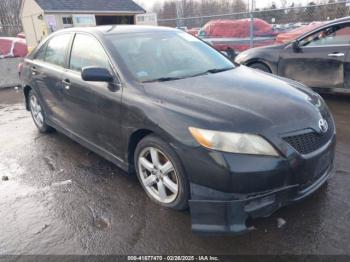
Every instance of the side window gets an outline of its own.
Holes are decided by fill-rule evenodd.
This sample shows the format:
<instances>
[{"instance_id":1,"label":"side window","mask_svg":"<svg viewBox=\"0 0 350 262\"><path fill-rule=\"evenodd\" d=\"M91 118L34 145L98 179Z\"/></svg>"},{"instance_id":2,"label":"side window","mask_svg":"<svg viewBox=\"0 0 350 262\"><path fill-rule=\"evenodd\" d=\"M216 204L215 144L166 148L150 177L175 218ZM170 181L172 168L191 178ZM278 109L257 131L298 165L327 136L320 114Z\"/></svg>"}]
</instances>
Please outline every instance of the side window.
<instances>
[{"instance_id":1,"label":"side window","mask_svg":"<svg viewBox=\"0 0 350 262\"><path fill-rule=\"evenodd\" d=\"M71 36L70 34L64 34L52 38L49 42L46 49L45 60L46 62L60 66L64 66L65 59L67 48L69 44Z\"/></svg>"},{"instance_id":2,"label":"side window","mask_svg":"<svg viewBox=\"0 0 350 262\"><path fill-rule=\"evenodd\" d=\"M342 25L334 26L327 28L312 35L306 38L301 41L301 46L306 46L310 47L315 46L341 45L346 45L350 44L350 25L346 24L348 25Z\"/></svg>"},{"instance_id":3,"label":"side window","mask_svg":"<svg viewBox=\"0 0 350 262\"><path fill-rule=\"evenodd\" d=\"M33 59L44 61L45 59L45 57L47 45L46 42L37 52L35 55L35 58Z\"/></svg>"},{"instance_id":4,"label":"side window","mask_svg":"<svg viewBox=\"0 0 350 262\"><path fill-rule=\"evenodd\" d=\"M100 43L94 38L87 35L81 34L77 34L74 41L71 53L70 65L70 69L80 72L83 67L92 66L102 67L106 68L110 70L109 59Z\"/></svg>"}]
</instances>

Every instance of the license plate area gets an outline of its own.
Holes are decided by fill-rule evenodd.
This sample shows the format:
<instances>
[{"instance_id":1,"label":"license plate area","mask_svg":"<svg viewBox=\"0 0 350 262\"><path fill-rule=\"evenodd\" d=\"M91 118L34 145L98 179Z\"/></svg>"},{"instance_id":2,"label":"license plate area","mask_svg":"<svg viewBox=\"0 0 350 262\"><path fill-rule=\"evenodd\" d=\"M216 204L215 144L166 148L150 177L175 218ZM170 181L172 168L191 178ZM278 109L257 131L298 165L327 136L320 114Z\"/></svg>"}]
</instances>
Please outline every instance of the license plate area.
<instances>
[{"instance_id":1,"label":"license plate area","mask_svg":"<svg viewBox=\"0 0 350 262\"><path fill-rule=\"evenodd\" d=\"M294 181L300 185L300 189L306 188L308 187L316 181L329 169L332 164L333 160L333 155L332 150L328 150L321 155L319 155L313 158L306 160L302 161L305 162L300 166L299 171L297 174L296 181Z\"/></svg>"},{"instance_id":2,"label":"license plate area","mask_svg":"<svg viewBox=\"0 0 350 262\"><path fill-rule=\"evenodd\" d=\"M328 151L320 157L316 166L314 174L314 178L319 178L329 168L332 163L332 159L331 152Z\"/></svg>"}]
</instances>

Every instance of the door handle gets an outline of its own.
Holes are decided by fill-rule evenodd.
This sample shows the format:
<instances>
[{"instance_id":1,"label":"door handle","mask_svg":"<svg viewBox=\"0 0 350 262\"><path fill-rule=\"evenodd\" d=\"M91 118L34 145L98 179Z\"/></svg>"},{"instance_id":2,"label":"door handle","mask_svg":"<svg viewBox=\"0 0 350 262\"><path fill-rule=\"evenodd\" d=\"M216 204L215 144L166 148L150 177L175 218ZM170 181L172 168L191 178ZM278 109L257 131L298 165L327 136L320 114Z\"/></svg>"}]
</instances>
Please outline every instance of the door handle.
<instances>
[{"instance_id":1,"label":"door handle","mask_svg":"<svg viewBox=\"0 0 350 262\"><path fill-rule=\"evenodd\" d=\"M31 67L32 76L33 75L37 75L38 71L36 68L37 67L32 66L34 67Z\"/></svg>"},{"instance_id":2,"label":"door handle","mask_svg":"<svg viewBox=\"0 0 350 262\"><path fill-rule=\"evenodd\" d=\"M69 79L64 79L66 80L62 80L62 82L64 86L65 89L68 90L70 89L71 83Z\"/></svg>"},{"instance_id":3,"label":"door handle","mask_svg":"<svg viewBox=\"0 0 350 262\"><path fill-rule=\"evenodd\" d=\"M330 57L343 57L346 55L343 53L331 53L327 55Z\"/></svg>"}]
</instances>

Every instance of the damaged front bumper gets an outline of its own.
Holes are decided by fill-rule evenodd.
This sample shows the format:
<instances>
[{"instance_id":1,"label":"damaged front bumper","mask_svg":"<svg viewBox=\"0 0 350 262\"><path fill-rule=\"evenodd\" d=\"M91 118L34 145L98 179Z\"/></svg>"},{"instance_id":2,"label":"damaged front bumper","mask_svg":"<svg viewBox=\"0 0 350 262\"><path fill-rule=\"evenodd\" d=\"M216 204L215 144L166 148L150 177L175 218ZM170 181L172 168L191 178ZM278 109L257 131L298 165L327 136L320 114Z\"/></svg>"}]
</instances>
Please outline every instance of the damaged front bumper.
<instances>
[{"instance_id":1,"label":"damaged front bumper","mask_svg":"<svg viewBox=\"0 0 350 262\"><path fill-rule=\"evenodd\" d=\"M282 207L301 200L307 197L313 193L325 183L332 173L333 167L331 165L324 174L311 184L306 187L298 185L292 185L261 193L246 195L237 195L219 192L199 185L191 184L191 190L192 198L189 202L190 206L192 221L192 231L196 233L205 234L220 234L239 235L250 231L251 229L247 227L246 222L248 218L268 217L277 210ZM208 199L221 199L219 200L205 200Z\"/></svg>"}]
</instances>

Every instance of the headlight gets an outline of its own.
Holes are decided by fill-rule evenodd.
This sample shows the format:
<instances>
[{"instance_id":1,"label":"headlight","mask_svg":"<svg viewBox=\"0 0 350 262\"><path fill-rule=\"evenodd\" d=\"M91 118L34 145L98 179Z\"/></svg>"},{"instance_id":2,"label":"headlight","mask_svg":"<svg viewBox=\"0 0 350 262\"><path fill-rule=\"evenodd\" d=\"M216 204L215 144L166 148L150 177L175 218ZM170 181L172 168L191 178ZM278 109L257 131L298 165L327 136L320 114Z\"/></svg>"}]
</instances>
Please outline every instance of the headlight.
<instances>
[{"instance_id":1,"label":"headlight","mask_svg":"<svg viewBox=\"0 0 350 262\"><path fill-rule=\"evenodd\" d=\"M235 61L235 62L241 64L243 61L244 63L244 61L246 57L247 56L245 52L241 52L243 53L240 53L236 56Z\"/></svg>"},{"instance_id":2,"label":"headlight","mask_svg":"<svg viewBox=\"0 0 350 262\"><path fill-rule=\"evenodd\" d=\"M239 133L223 132L207 130L192 127L188 127L192 135L199 144L207 148L220 151L232 153L247 154L256 155L279 156L278 152L274 149L272 145L262 137L257 135Z\"/></svg>"}]
</instances>

